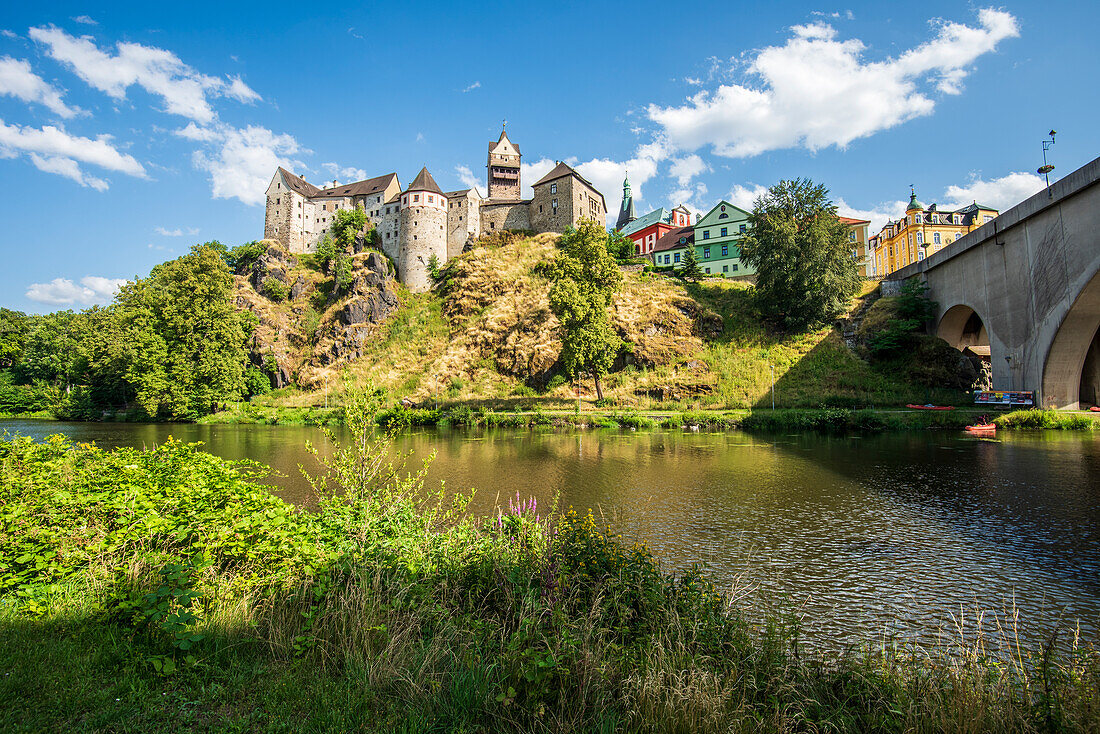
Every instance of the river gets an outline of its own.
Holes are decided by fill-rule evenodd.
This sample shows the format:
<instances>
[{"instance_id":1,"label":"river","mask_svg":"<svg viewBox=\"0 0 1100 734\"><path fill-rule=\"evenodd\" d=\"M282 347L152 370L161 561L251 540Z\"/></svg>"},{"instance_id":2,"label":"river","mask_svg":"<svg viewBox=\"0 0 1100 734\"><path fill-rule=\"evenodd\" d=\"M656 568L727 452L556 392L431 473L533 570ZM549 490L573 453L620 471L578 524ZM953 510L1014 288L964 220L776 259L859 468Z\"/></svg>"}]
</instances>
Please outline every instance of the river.
<instances>
[{"instance_id":1,"label":"river","mask_svg":"<svg viewBox=\"0 0 1100 734\"><path fill-rule=\"evenodd\" d=\"M761 437L737 432L644 431L436 430L403 433L397 447L413 453L412 467L435 451L427 481L454 489L477 488L471 511L488 515L510 496L535 497L543 510L557 497L561 508L592 509L631 539L645 540L669 570L701 562L723 587L734 589L752 609L782 608L799 615L808 638L843 645L890 637L926 641L953 635L960 619L970 635L975 614L986 613L986 629L994 627L993 615L1018 608L1025 638L1033 643L1056 626L1065 629L1079 624L1084 641L1100 644L1100 437L1086 432L1004 432L995 440L974 439L952 431L839 436L804 434ZM150 446L171 437L204 442L206 449L224 458L257 460L282 473L272 490L292 503L310 505L310 494L297 465L315 466L303 447L308 439L324 447L322 431L314 427L115 424L0 421L0 430L39 437L58 432L103 446Z\"/></svg>"}]
</instances>

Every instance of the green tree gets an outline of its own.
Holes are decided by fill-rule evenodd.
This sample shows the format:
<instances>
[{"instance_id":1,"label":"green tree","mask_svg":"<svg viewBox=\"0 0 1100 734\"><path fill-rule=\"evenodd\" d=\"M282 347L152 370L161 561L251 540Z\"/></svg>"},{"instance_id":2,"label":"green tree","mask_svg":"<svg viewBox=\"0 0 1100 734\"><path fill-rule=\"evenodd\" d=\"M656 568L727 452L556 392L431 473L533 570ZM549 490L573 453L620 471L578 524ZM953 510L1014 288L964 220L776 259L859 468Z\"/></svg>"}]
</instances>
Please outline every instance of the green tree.
<instances>
[{"instance_id":1,"label":"green tree","mask_svg":"<svg viewBox=\"0 0 1100 734\"><path fill-rule=\"evenodd\" d=\"M361 233L367 222L366 212L363 208L356 206L349 208L337 210L334 214L331 229L332 235L338 249L346 251L351 249L357 234Z\"/></svg>"},{"instance_id":2,"label":"green tree","mask_svg":"<svg viewBox=\"0 0 1100 734\"><path fill-rule=\"evenodd\" d=\"M676 272L683 280L697 282L702 278L704 274L699 264L695 248L694 246L689 246L685 255L683 266Z\"/></svg>"},{"instance_id":3,"label":"green tree","mask_svg":"<svg viewBox=\"0 0 1100 734\"><path fill-rule=\"evenodd\" d=\"M603 397L600 377L608 372L622 343L611 326L607 310L613 295L621 285L622 275L614 259L607 249L608 238L604 229L595 222L583 221L577 229L569 229L559 240L560 251L547 270L551 281L549 296L550 308L561 322L563 346L561 356L565 370L574 376L585 372L593 377L598 399Z\"/></svg>"},{"instance_id":4,"label":"green tree","mask_svg":"<svg viewBox=\"0 0 1100 734\"><path fill-rule=\"evenodd\" d=\"M632 239L616 231L608 233L607 249L618 262L623 262L632 259L636 256L636 245Z\"/></svg>"},{"instance_id":5,"label":"green tree","mask_svg":"<svg viewBox=\"0 0 1100 734\"><path fill-rule=\"evenodd\" d=\"M65 388L70 382L72 367L78 351L80 330L77 325L78 315L71 311L61 311L49 314L28 317L26 335L23 341L20 357L13 370L16 381L22 384L41 382Z\"/></svg>"},{"instance_id":6,"label":"green tree","mask_svg":"<svg viewBox=\"0 0 1100 734\"><path fill-rule=\"evenodd\" d=\"M765 318L789 330L798 331L829 321L844 311L858 291L862 280L850 251L847 226L838 219L835 205L830 201L825 187L804 179L780 181L757 200L749 219L750 227L741 244L741 259L756 270L755 301Z\"/></svg>"},{"instance_id":7,"label":"green tree","mask_svg":"<svg viewBox=\"0 0 1100 734\"><path fill-rule=\"evenodd\" d=\"M124 285L117 296L118 318L133 351L126 367L126 379L135 391L137 402L150 417L173 419L191 419L213 411L217 402L237 399L242 389L246 359L247 319L234 308L234 281L226 263L215 249L199 245L183 257L155 266L148 277Z\"/></svg>"},{"instance_id":8,"label":"green tree","mask_svg":"<svg viewBox=\"0 0 1100 734\"><path fill-rule=\"evenodd\" d=\"M334 259L333 271L334 285L336 292L341 293L346 292L354 280L353 266L352 257L342 251Z\"/></svg>"},{"instance_id":9,"label":"green tree","mask_svg":"<svg viewBox=\"0 0 1100 734\"><path fill-rule=\"evenodd\" d=\"M0 307L0 369L10 368L18 361L23 349L23 344L29 328L29 317L24 313Z\"/></svg>"},{"instance_id":10,"label":"green tree","mask_svg":"<svg viewBox=\"0 0 1100 734\"><path fill-rule=\"evenodd\" d=\"M328 265L339 254L340 250L334 241L326 234L319 243L316 252L317 259L322 269L327 271Z\"/></svg>"}]
</instances>

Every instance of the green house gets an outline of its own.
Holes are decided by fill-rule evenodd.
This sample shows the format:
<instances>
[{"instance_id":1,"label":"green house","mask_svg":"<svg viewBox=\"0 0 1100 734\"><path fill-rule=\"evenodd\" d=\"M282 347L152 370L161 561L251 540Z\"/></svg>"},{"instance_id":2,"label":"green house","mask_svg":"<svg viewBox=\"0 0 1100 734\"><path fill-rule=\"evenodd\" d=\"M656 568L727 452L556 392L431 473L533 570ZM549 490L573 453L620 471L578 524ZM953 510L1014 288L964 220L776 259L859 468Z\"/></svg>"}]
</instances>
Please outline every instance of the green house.
<instances>
[{"instance_id":1,"label":"green house","mask_svg":"<svg viewBox=\"0 0 1100 734\"><path fill-rule=\"evenodd\" d=\"M697 222L694 227L694 243L699 264L705 274L714 276L735 277L755 274L755 270L741 262L739 242L748 229L749 213L725 201L721 201Z\"/></svg>"}]
</instances>

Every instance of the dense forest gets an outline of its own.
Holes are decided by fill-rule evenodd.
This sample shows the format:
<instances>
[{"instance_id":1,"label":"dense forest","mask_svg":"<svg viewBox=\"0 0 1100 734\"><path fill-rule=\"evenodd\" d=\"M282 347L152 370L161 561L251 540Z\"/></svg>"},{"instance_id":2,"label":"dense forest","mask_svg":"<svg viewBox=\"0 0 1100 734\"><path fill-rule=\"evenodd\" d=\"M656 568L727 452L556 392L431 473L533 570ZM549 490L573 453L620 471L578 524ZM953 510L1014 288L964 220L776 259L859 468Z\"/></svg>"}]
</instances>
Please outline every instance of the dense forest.
<instances>
[{"instance_id":1,"label":"dense forest","mask_svg":"<svg viewBox=\"0 0 1100 734\"><path fill-rule=\"evenodd\" d=\"M255 316L235 309L232 266L258 248L254 242L230 250L216 241L195 246L188 255L154 266L148 277L124 284L110 305L77 312L65 311L36 316L0 308L0 412L15 413L47 412L60 418L86 420L122 414L135 420L192 420L215 410L218 404L269 390L269 378L248 360L247 341L255 326Z\"/></svg>"}]
</instances>

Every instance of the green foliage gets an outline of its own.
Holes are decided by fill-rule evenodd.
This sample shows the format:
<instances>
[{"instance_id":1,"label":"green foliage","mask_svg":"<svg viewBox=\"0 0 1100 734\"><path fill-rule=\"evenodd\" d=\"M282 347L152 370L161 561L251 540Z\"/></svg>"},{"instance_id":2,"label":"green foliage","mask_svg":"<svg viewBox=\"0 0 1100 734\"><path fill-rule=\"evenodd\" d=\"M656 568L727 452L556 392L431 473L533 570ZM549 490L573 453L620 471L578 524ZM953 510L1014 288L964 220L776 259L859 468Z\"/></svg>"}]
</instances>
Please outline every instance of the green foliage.
<instances>
[{"instance_id":1,"label":"green foliage","mask_svg":"<svg viewBox=\"0 0 1100 734\"><path fill-rule=\"evenodd\" d=\"M901 294L892 301L894 315L872 333L868 333L865 339L866 347L872 358L880 358L898 354L902 349L912 346L915 335L922 331L926 322L934 318L939 305L927 296L928 285L915 279L910 279L902 285Z\"/></svg>"},{"instance_id":2,"label":"green foliage","mask_svg":"<svg viewBox=\"0 0 1100 734\"><path fill-rule=\"evenodd\" d=\"M262 282L261 287L261 292L270 299L276 302L280 302L285 300L289 297L290 291L290 286L281 280L272 276L266 276Z\"/></svg>"},{"instance_id":3,"label":"green foliage","mask_svg":"<svg viewBox=\"0 0 1100 734\"><path fill-rule=\"evenodd\" d=\"M23 344L28 332L30 319L26 314L5 308L0 308L0 370L10 368L18 361L23 349Z\"/></svg>"},{"instance_id":4,"label":"green foliage","mask_svg":"<svg viewBox=\"0 0 1100 734\"><path fill-rule=\"evenodd\" d=\"M1018 429L1075 430L1094 430L1100 427L1100 422L1086 415L1071 415L1063 414L1053 410L1028 409L1009 412L994 419L994 423L1000 427Z\"/></svg>"},{"instance_id":5,"label":"green foliage","mask_svg":"<svg viewBox=\"0 0 1100 734\"><path fill-rule=\"evenodd\" d=\"M330 229L337 251L347 251L352 248L357 234L361 232L368 222L365 210L357 205L349 208L338 209L334 214Z\"/></svg>"},{"instance_id":6,"label":"green foliage","mask_svg":"<svg viewBox=\"0 0 1100 734\"><path fill-rule=\"evenodd\" d=\"M80 317L71 311L61 311L50 314L27 317L26 331L18 361L14 364L13 371L16 381L22 384L41 382L64 386L71 381L77 358L82 330Z\"/></svg>"},{"instance_id":7,"label":"green foliage","mask_svg":"<svg viewBox=\"0 0 1100 734\"><path fill-rule=\"evenodd\" d=\"M246 332L245 319L235 310L233 278L225 263L215 250L199 246L186 256L155 266L147 279L125 284L116 298L120 334L130 345L129 361L125 366L125 379L134 388L137 402L149 417L167 419L191 419L212 411L216 403L237 399L243 386Z\"/></svg>"},{"instance_id":8,"label":"green foliage","mask_svg":"<svg viewBox=\"0 0 1100 734\"><path fill-rule=\"evenodd\" d=\"M335 256L333 263L333 270L334 286L337 293L345 293L354 281L354 276L352 266L353 264L351 256L342 252Z\"/></svg>"},{"instance_id":9,"label":"green foliage","mask_svg":"<svg viewBox=\"0 0 1100 734\"><path fill-rule=\"evenodd\" d=\"M587 373L593 376L598 396L603 397L599 377L609 371L622 342L612 328L607 312L612 296L622 284L622 274L607 249L607 237L602 227L586 219L577 229L569 229L559 240L559 252L548 270L551 286L549 294L550 309L562 323L562 362L569 375Z\"/></svg>"},{"instance_id":10,"label":"green foliage","mask_svg":"<svg viewBox=\"0 0 1100 734\"><path fill-rule=\"evenodd\" d=\"M230 249L216 241L205 243L202 247L209 248L220 254L230 270L238 272L249 266L266 251L266 247L263 243L254 240Z\"/></svg>"},{"instance_id":11,"label":"green foliage","mask_svg":"<svg viewBox=\"0 0 1100 734\"><path fill-rule=\"evenodd\" d=\"M756 302L764 317L790 331L800 331L835 318L844 311L859 289L861 282L856 263L850 252L847 226L837 218L835 205L828 199L828 189L806 179L781 180L758 199L750 216L748 232L741 241L741 259L756 270Z\"/></svg>"},{"instance_id":12,"label":"green foliage","mask_svg":"<svg viewBox=\"0 0 1100 734\"><path fill-rule=\"evenodd\" d=\"M269 376L254 366L250 365L245 372L245 393L248 397L259 395L264 395L268 393L272 390L271 381Z\"/></svg>"},{"instance_id":13,"label":"green foliage","mask_svg":"<svg viewBox=\"0 0 1100 734\"><path fill-rule=\"evenodd\" d=\"M311 340L315 339L317 330L321 322L321 314L311 306L308 306L302 315L301 320L301 326L307 337Z\"/></svg>"},{"instance_id":14,"label":"green foliage","mask_svg":"<svg viewBox=\"0 0 1100 734\"><path fill-rule=\"evenodd\" d=\"M632 259L636 256L636 246L633 240L626 236L616 231L608 233L606 246L609 253L619 262L625 262Z\"/></svg>"},{"instance_id":15,"label":"green foliage","mask_svg":"<svg viewBox=\"0 0 1100 734\"><path fill-rule=\"evenodd\" d=\"M697 282L703 277L703 271L698 261L696 250L694 246L687 247L687 249L682 267L677 272L680 278L686 281Z\"/></svg>"},{"instance_id":16,"label":"green foliage","mask_svg":"<svg viewBox=\"0 0 1100 734\"><path fill-rule=\"evenodd\" d=\"M336 243L326 234L319 243L315 254L315 258L319 263L323 271L327 271L329 264L340 253L340 249Z\"/></svg>"},{"instance_id":17,"label":"green foliage","mask_svg":"<svg viewBox=\"0 0 1100 734\"><path fill-rule=\"evenodd\" d=\"M429 275L433 282L440 282L442 275L437 254L433 252L430 256L427 265Z\"/></svg>"}]
</instances>

